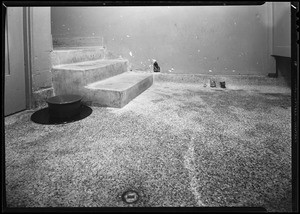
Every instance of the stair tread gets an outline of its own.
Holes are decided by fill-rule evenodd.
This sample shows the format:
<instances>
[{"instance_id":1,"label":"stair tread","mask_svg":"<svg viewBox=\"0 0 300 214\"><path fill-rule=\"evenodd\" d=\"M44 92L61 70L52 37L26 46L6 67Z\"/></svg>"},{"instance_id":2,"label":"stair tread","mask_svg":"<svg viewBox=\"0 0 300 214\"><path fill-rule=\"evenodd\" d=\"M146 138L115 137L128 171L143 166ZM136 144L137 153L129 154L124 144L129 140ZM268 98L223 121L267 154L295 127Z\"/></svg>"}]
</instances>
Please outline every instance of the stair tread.
<instances>
[{"instance_id":1,"label":"stair tread","mask_svg":"<svg viewBox=\"0 0 300 214\"><path fill-rule=\"evenodd\" d=\"M95 90L99 89L104 90L123 91L128 89L145 79L153 75L151 74L142 74L130 72L127 72L111 77L107 79L88 84L85 88Z\"/></svg>"},{"instance_id":2,"label":"stair tread","mask_svg":"<svg viewBox=\"0 0 300 214\"><path fill-rule=\"evenodd\" d=\"M53 66L54 69L71 70L84 70L93 69L101 67L104 67L109 65L114 64L118 62L125 62L128 60L120 59L98 59L100 60L95 60L80 62L78 62L70 64L64 64Z\"/></svg>"}]
</instances>

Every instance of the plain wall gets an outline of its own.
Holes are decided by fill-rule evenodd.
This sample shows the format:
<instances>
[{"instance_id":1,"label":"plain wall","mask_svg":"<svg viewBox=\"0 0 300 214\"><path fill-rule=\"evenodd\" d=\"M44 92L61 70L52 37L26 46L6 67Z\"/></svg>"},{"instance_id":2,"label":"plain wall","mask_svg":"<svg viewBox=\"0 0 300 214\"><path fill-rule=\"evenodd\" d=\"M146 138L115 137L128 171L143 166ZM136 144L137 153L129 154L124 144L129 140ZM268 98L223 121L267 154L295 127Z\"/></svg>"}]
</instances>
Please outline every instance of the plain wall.
<instances>
[{"instance_id":1,"label":"plain wall","mask_svg":"<svg viewBox=\"0 0 300 214\"><path fill-rule=\"evenodd\" d=\"M31 60L32 87L32 97L31 102L32 108L39 108L47 105L45 101L48 98L54 95L53 90L52 83L51 66L51 52L53 49L52 45L51 26L51 14L50 7L31 7L30 10L30 29L31 27L30 44L27 45L30 46L31 52L30 56Z\"/></svg>"},{"instance_id":2,"label":"plain wall","mask_svg":"<svg viewBox=\"0 0 300 214\"><path fill-rule=\"evenodd\" d=\"M50 7L32 7L30 11L31 15L31 47L32 69L32 87L34 92L38 90L47 88L52 87L51 64L52 41L51 32L51 22Z\"/></svg>"},{"instance_id":3,"label":"plain wall","mask_svg":"<svg viewBox=\"0 0 300 214\"><path fill-rule=\"evenodd\" d=\"M266 75L274 70L275 61L271 56L270 32L272 32L270 8L270 3L258 6L197 6L125 7L51 7L52 33L53 38L64 37L103 37L104 44L108 50L129 60L132 69L139 69L143 70L152 69L152 59L157 60L162 72L182 73L205 74L251 74Z\"/></svg>"},{"instance_id":4,"label":"plain wall","mask_svg":"<svg viewBox=\"0 0 300 214\"><path fill-rule=\"evenodd\" d=\"M274 24L273 33L274 37L273 44L273 55L281 56L286 57L291 57L291 9L290 2L275 2L277 3L273 3L273 26Z\"/></svg>"}]
</instances>

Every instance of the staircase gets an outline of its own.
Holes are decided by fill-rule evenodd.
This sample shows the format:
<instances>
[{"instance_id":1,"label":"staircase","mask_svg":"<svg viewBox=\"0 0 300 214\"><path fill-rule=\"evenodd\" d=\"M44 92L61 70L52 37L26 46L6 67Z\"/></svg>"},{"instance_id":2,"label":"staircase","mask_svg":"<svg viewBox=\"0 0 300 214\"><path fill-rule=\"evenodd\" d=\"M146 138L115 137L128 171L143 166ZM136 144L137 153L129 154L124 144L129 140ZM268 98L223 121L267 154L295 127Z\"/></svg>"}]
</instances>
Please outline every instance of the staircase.
<instances>
[{"instance_id":1,"label":"staircase","mask_svg":"<svg viewBox=\"0 0 300 214\"><path fill-rule=\"evenodd\" d=\"M89 47L55 48L52 53L52 80L55 95L72 94L83 95L83 102L89 105L107 107L121 108L127 104L136 97L152 85L153 81L153 75L149 74L127 71L128 61L124 59L106 59L106 48L93 46L94 47Z\"/></svg>"}]
</instances>

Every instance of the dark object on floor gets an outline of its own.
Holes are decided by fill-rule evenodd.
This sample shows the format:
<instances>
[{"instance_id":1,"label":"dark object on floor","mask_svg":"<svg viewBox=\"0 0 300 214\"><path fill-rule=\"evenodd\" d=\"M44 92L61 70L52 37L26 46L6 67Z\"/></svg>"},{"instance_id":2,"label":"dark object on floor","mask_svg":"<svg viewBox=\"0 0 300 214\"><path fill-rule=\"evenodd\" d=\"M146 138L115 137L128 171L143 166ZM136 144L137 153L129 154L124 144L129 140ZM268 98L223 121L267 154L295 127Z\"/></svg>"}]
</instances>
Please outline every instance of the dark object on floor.
<instances>
[{"instance_id":1,"label":"dark object on floor","mask_svg":"<svg viewBox=\"0 0 300 214\"><path fill-rule=\"evenodd\" d=\"M159 67L157 62L154 62L153 66L154 72L160 72L160 67Z\"/></svg>"},{"instance_id":2,"label":"dark object on floor","mask_svg":"<svg viewBox=\"0 0 300 214\"><path fill-rule=\"evenodd\" d=\"M226 88L225 84L225 80L224 82L220 82L220 87L222 88Z\"/></svg>"},{"instance_id":3,"label":"dark object on floor","mask_svg":"<svg viewBox=\"0 0 300 214\"><path fill-rule=\"evenodd\" d=\"M122 200L126 203L130 204L134 203L138 201L139 197L138 193L134 190L129 190L125 192L122 195Z\"/></svg>"},{"instance_id":4,"label":"dark object on floor","mask_svg":"<svg viewBox=\"0 0 300 214\"><path fill-rule=\"evenodd\" d=\"M210 80L210 87L216 87L216 82L214 80Z\"/></svg>"},{"instance_id":5,"label":"dark object on floor","mask_svg":"<svg viewBox=\"0 0 300 214\"><path fill-rule=\"evenodd\" d=\"M60 95L49 98L46 101L48 104L50 116L54 118L62 119L66 119L71 118L80 113L80 108L81 104L82 96L78 95L68 94L64 95Z\"/></svg>"},{"instance_id":6,"label":"dark object on floor","mask_svg":"<svg viewBox=\"0 0 300 214\"><path fill-rule=\"evenodd\" d=\"M48 125L52 125L63 124L77 121L81 120L87 117L92 114L92 109L89 107L85 105L81 105L79 109L79 114L76 114L75 116L63 119L59 118L51 117L50 114L49 109L48 107L43 109L39 110L32 114L31 119L34 122L40 124Z\"/></svg>"},{"instance_id":7,"label":"dark object on floor","mask_svg":"<svg viewBox=\"0 0 300 214\"><path fill-rule=\"evenodd\" d=\"M269 72L268 77L273 78L277 78L278 76L278 74L276 73L270 73Z\"/></svg>"}]
</instances>

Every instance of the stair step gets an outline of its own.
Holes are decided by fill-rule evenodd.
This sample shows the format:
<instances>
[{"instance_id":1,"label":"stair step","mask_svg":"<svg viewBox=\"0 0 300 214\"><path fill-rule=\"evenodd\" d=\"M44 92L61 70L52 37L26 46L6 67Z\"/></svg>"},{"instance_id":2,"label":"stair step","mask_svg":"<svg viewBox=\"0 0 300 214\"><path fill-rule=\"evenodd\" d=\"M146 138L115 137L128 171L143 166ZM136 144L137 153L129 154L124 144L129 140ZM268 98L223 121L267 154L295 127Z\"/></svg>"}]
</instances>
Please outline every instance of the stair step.
<instances>
[{"instance_id":1,"label":"stair step","mask_svg":"<svg viewBox=\"0 0 300 214\"><path fill-rule=\"evenodd\" d=\"M101 37L64 37L57 36L53 37L53 47L72 47L89 46L96 46L103 45L103 38Z\"/></svg>"},{"instance_id":2,"label":"stair step","mask_svg":"<svg viewBox=\"0 0 300 214\"><path fill-rule=\"evenodd\" d=\"M90 83L97 81L103 80L122 73L127 71L127 66L128 60L105 60L101 59L103 60L98 60L81 62L72 64L66 64L54 66L52 68L52 76L54 91L56 95L66 94L75 92L82 87L83 87Z\"/></svg>"},{"instance_id":3,"label":"stair step","mask_svg":"<svg viewBox=\"0 0 300 214\"><path fill-rule=\"evenodd\" d=\"M68 64L87 61L96 60L105 58L105 50L106 49L101 46L97 46L99 47L62 47L56 48L52 51L51 56L52 66L54 66L64 64Z\"/></svg>"},{"instance_id":4,"label":"stair step","mask_svg":"<svg viewBox=\"0 0 300 214\"><path fill-rule=\"evenodd\" d=\"M153 74L143 74L131 72L127 72L122 74L115 76L105 80L99 81L89 84L85 87L84 100L91 103L93 105L107 107L111 107L120 108L124 106L129 103L129 102L151 86L153 83Z\"/></svg>"}]
</instances>

